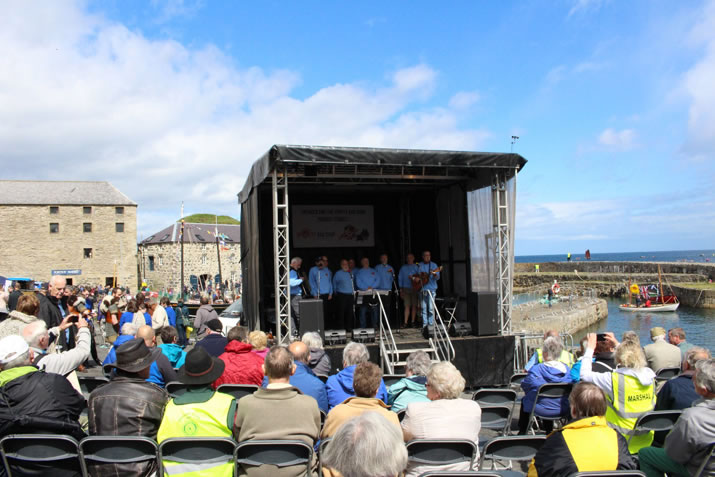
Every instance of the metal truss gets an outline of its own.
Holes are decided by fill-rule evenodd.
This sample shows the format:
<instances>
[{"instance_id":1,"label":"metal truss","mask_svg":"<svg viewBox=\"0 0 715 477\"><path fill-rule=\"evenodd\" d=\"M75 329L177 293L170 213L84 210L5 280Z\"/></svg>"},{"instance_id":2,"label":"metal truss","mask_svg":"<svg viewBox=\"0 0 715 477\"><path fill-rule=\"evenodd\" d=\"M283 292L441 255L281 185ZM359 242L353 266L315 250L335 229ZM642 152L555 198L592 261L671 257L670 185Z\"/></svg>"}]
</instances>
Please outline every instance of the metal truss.
<instances>
[{"instance_id":1,"label":"metal truss","mask_svg":"<svg viewBox=\"0 0 715 477\"><path fill-rule=\"evenodd\" d=\"M493 221L496 239L495 244L498 302L498 311L500 330L500 334L506 335L511 333L512 286L513 257L511 251L511 235L513 226L510 222L509 196L507 187L508 173L504 171L495 173L492 188ZM516 181L516 170L513 175Z\"/></svg>"},{"instance_id":2,"label":"metal truss","mask_svg":"<svg viewBox=\"0 0 715 477\"><path fill-rule=\"evenodd\" d=\"M272 173L272 177L274 260L274 280L275 292L276 334L278 344L289 344L292 333L292 323L290 301L290 268L289 243L288 176L284 169L279 172L276 167Z\"/></svg>"}]
</instances>

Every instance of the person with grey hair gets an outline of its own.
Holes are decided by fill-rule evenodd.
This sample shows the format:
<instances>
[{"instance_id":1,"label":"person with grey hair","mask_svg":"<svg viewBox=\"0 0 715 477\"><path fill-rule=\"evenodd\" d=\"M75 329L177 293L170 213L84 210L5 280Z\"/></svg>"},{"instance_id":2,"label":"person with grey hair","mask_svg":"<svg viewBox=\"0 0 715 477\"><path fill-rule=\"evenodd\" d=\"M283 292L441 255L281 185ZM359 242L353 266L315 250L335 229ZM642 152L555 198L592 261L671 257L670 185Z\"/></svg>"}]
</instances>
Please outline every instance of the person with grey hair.
<instances>
[{"instance_id":1,"label":"person with grey hair","mask_svg":"<svg viewBox=\"0 0 715 477\"><path fill-rule=\"evenodd\" d=\"M393 424L376 412L366 412L344 423L333 437L323 456L323 472L326 477L351 477L400 476L407 464L408 455L400 434Z\"/></svg>"},{"instance_id":2,"label":"person with grey hair","mask_svg":"<svg viewBox=\"0 0 715 477\"><path fill-rule=\"evenodd\" d=\"M351 397L355 396L355 392L353 386L353 376L355 368L358 364L369 361L370 356L366 346L364 344L356 342L349 342L343 350L343 370L329 377L326 383L326 388L330 408L334 407ZM382 378L376 397L386 403L388 399L386 387Z\"/></svg>"},{"instance_id":3,"label":"person with grey hair","mask_svg":"<svg viewBox=\"0 0 715 477\"><path fill-rule=\"evenodd\" d=\"M693 375L694 377L697 362L707 359L711 357L710 353L707 349L693 346L685 353L685 358L682 364L682 370L681 374L667 381L663 386L657 396L655 410L681 410L691 407L692 403L701 397L696 393L693 383Z\"/></svg>"},{"instance_id":4,"label":"person with grey hair","mask_svg":"<svg viewBox=\"0 0 715 477\"><path fill-rule=\"evenodd\" d=\"M443 361L432 365L426 373L426 380L428 402L413 402L408 404L406 413L402 422L403 438L407 442L413 439L467 439L478 445L481 425L481 409L478 403L470 399L464 399L460 397L464 390L466 382L459 370L451 362ZM429 471L471 471L468 461L442 466L427 466L409 462L406 476L417 476Z\"/></svg>"},{"instance_id":5,"label":"person with grey hair","mask_svg":"<svg viewBox=\"0 0 715 477\"><path fill-rule=\"evenodd\" d=\"M299 257L293 257L290 262L289 281L290 291L291 323L293 334L298 334L300 323L300 301L303 295L303 289L306 280L300 269L303 260Z\"/></svg>"},{"instance_id":6,"label":"person with grey hair","mask_svg":"<svg viewBox=\"0 0 715 477\"><path fill-rule=\"evenodd\" d=\"M519 420L519 434L526 434L529 415L536 404L536 414L547 417L567 417L569 410L568 397L564 396L559 398L542 398L535 404L536 395L540 386L547 383L572 383L569 366L559 360L564 348L559 338L551 336L545 339L541 351L543 361L530 368L526 377L522 382L521 386L525 393L522 403ZM552 421L545 421L544 426L547 433L554 427ZM591 356L583 357L590 364ZM586 365L584 360L582 366Z\"/></svg>"},{"instance_id":7,"label":"person with grey hair","mask_svg":"<svg viewBox=\"0 0 715 477\"><path fill-rule=\"evenodd\" d=\"M48 329L59 326L62 321L64 315L66 315L66 310L62 309L62 305L61 301L63 296L66 285L66 279L61 276L53 275L48 284L48 291L46 296L40 294L37 296L40 302L40 307L36 316L41 319L46 323Z\"/></svg>"},{"instance_id":8,"label":"person with grey hair","mask_svg":"<svg viewBox=\"0 0 715 477\"><path fill-rule=\"evenodd\" d=\"M422 350L418 350L408 355L406 362L406 376L388 388L388 402L391 406L391 411L398 412L407 407L408 404L414 402L428 402L426 383L426 375L432 363L428 354Z\"/></svg>"},{"instance_id":9,"label":"person with grey hair","mask_svg":"<svg viewBox=\"0 0 715 477\"><path fill-rule=\"evenodd\" d=\"M154 297L148 297L145 302L147 308L147 312L151 315L152 324L152 328L157 332L162 328L166 326L170 326L168 315L164 307L159 304L159 300Z\"/></svg>"},{"instance_id":10,"label":"person with grey hair","mask_svg":"<svg viewBox=\"0 0 715 477\"><path fill-rule=\"evenodd\" d=\"M320 334L316 332L308 332L303 335L301 341L309 347L310 351L310 355L309 366L315 375L328 376L332 369L332 364L330 358L323 348L323 343Z\"/></svg>"},{"instance_id":11,"label":"person with grey hair","mask_svg":"<svg viewBox=\"0 0 715 477\"><path fill-rule=\"evenodd\" d=\"M207 334L207 323L212 320L219 318L217 313L210 303L208 295L204 294L200 298L200 306L196 313L193 327L196 331L197 335L197 341L202 339Z\"/></svg>"},{"instance_id":12,"label":"person with grey hair","mask_svg":"<svg viewBox=\"0 0 715 477\"><path fill-rule=\"evenodd\" d=\"M710 459L710 450L715 439L715 360L711 358L697 361L693 384L696 392L702 399L698 401L691 407L684 410L672 430L665 439L664 447L643 447L639 452L640 469L649 477L668 475L696 475L697 471L704 460L709 459L700 475L712 475L715 470L715 460Z\"/></svg>"}]
</instances>

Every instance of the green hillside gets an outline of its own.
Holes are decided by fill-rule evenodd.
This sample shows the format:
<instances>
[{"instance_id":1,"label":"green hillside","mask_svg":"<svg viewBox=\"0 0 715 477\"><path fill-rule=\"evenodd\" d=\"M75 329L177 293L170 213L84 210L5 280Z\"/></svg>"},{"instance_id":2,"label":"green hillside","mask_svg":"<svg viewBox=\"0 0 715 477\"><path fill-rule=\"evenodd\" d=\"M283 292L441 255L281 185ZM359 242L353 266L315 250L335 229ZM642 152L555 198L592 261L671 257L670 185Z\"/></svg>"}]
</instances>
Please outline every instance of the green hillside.
<instances>
[{"instance_id":1,"label":"green hillside","mask_svg":"<svg viewBox=\"0 0 715 477\"><path fill-rule=\"evenodd\" d=\"M194 214L184 218L184 222L188 223L216 224L216 216L212 214ZM240 225L240 222L234 218L229 216L222 215L218 217L218 224L236 225Z\"/></svg>"}]
</instances>

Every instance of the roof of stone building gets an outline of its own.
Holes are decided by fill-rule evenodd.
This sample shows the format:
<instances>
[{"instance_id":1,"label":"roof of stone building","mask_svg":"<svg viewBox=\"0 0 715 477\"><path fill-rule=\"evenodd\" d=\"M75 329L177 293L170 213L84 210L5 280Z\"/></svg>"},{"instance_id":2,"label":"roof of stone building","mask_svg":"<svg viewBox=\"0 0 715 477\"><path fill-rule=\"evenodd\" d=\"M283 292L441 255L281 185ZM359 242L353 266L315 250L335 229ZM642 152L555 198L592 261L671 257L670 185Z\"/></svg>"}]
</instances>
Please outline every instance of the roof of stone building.
<instances>
[{"instance_id":1,"label":"roof of stone building","mask_svg":"<svg viewBox=\"0 0 715 477\"><path fill-rule=\"evenodd\" d=\"M216 227L226 244L240 243L240 225L217 224L210 224L184 223L184 243L215 243L216 238L215 233ZM141 241L140 245L158 244L179 242L181 238L181 222L176 222Z\"/></svg>"},{"instance_id":2,"label":"roof of stone building","mask_svg":"<svg viewBox=\"0 0 715 477\"><path fill-rule=\"evenodd\" d=\"M118 205L135 206L138 205L107 181L40 181L18 180L0 180L0 205Z\"/></svg>"}]
</instances>

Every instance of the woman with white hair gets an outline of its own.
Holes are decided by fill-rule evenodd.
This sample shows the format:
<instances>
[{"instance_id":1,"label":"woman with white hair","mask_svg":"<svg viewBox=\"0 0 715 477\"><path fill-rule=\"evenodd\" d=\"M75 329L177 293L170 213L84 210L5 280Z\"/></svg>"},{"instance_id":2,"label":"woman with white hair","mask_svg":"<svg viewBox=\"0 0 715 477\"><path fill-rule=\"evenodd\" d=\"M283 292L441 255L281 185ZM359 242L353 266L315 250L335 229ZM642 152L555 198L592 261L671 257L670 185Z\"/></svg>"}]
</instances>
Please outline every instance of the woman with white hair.
<instances>
[{"instance_id":1,"label":"woman with white hair","mask_svg":"<svg viewBox=\"0 0 715 477\"><path fill-rule=\"evenodd\" d=\"M530 412L536 406L536 414L547 417L567 417L569 412L568 395L560 398L543 398L536 403L536 395L540 386L549 383L572 383L569 366L559 360L563 350L563 346L559 338L549 337L544 342L542 348L543 362L537 364L529 369L527 377L523 380L521 386L525 393L522 403L519 420L519 434L526 434ZM551 431L553 425L552 421L545 421L544 426L547 433ZM587 359L590 367L592 357L585 354L582 360L582 368Z\"/></svg>"},{"instance_id":2,"label":"woman with white hair","mask_svg":"<svg viewBox=\"0 0 715 477\"><path fill-rule=\"evenodd\" d=\"M432 363L430 357L426 352L419 350L408 355L406 362L406 377L399 380L388 389L388 404L391 405L391 411L398 412L406 407L410 402L428 402L426 383L426 375Z\"/></svg>"},{"instance_id":3,"label":"woman with white hair","mask_svg":"<svg viewBox=\"0 0 715 477\"><path fill-rule=\"evenodd\" d=\"M341 426L328 445L322 458L323 464L323 475L329 477L378 477L397 476L401 475L407 463L407 452L398 428L376 412L365 412L359 416L351 419Z\"/></svg>"},{"instance_id":4,"label":"woman with white hair","mask_svg":"<svg viewBox=\"0 0 715 477\"><path fill-rule=\"evenodd\" d=\"M323 348L323 343L320 334L316 332L308 332L303 335L301 341L305 343L310 349L310 357L309 366L316 375L328 376L332 369L332 364L329 356L328 356Z\"/></svg>"},{"instance_id":5,"label":"woman with white hair","mask_svg":"<svg viewBox=\"0 0 715 477\"><path fill-rule=\"evenodd\" d=\"M428 402L415 402L408 404L406 413L401 425L405 442L415 439L435 438L462 439L468 439L478 444L481 425L481 409L478 403L469 399L459 398L464 390L466 382L460 372L452 363L444 361L432 365L427 372L426 383ZM409 463L406 476L417 476L428 471L435 470L463 471L471 470L468 461L444 466L429 466Z\"/></svg>"}]
</instances>

